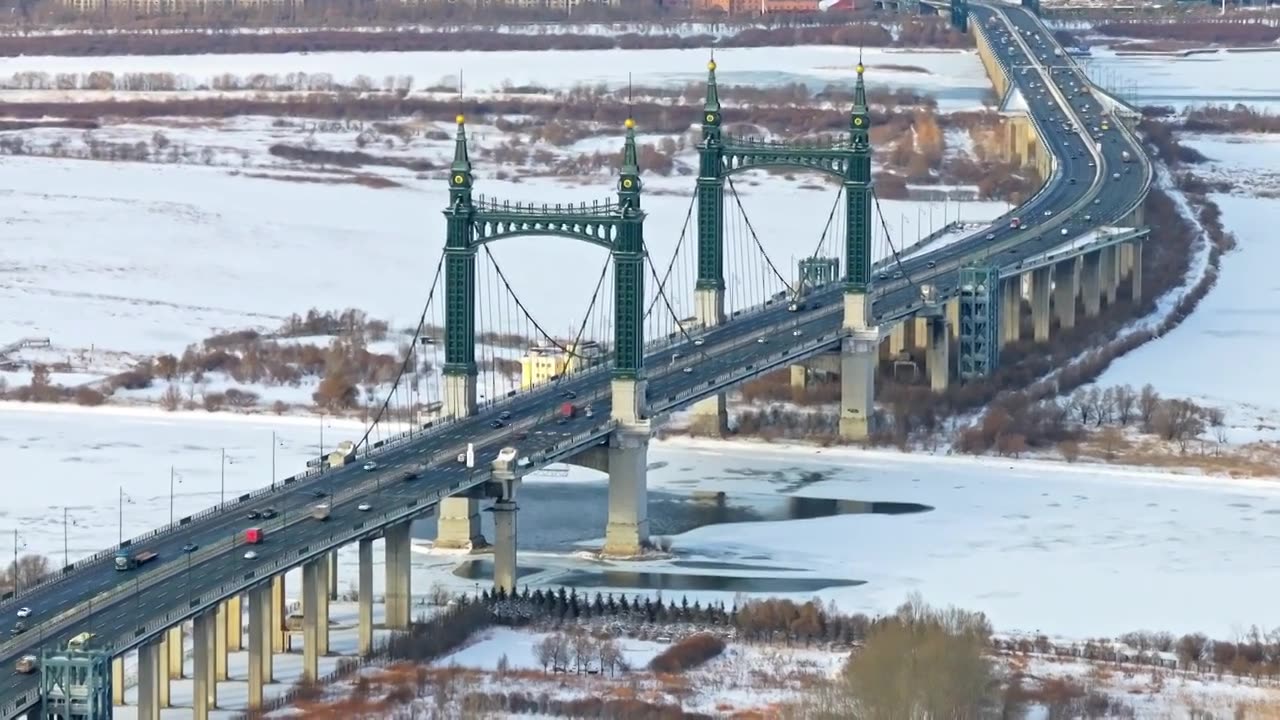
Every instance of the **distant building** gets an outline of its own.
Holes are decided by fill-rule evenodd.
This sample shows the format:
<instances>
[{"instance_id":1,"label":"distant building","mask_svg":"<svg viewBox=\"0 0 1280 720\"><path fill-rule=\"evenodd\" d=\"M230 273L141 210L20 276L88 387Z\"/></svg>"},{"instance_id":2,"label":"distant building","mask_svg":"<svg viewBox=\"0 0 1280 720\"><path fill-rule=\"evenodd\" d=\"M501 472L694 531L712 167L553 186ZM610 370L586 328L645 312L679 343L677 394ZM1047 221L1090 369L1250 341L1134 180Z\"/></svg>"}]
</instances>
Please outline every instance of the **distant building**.
<instances>
[{"instance_id":1,"label":"distant building","mask_svg":"<svg viewBox=\"0 0 1280 720\"><path fill-rule=\"evenodd\" d=\"M563 346L568 352L554 345L536 345L530 348L528 352L521 360L521 389L525 390L550 381L564 374L599 364L603 359L604 354L603 349L596 341L584 341L579 344L565 343Z\"/></svg>"}]
</instances>

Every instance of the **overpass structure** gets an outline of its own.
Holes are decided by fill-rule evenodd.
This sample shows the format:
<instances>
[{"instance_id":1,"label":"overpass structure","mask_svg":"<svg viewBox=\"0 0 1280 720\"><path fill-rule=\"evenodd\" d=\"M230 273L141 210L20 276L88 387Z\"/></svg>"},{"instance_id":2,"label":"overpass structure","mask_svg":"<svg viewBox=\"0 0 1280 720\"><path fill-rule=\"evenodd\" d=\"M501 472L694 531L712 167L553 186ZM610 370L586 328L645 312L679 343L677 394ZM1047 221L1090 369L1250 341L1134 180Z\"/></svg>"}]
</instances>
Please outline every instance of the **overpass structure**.
<instances>
[{"instance_id":1,"label":"overpass structure","mask_svg":"<svg viewBox=\"0 0 1280 720\"><path fill-rule=\"evenodd\" d=\"M156 562L127 573L114 570L112 547L0 602L0 614L24 605L38 610L30 629L0 645L0 664L40 654L41 672L0 678L0 717L104 717L123 694L123 655L138 653L139 717L153 719L170 702L169 679L180 677L186 636L194 647L194 718L204 719L218 703L218 682L228 680L227 653L247 648L249 707L262 707L275 655L287 649L284 572L302 567L303 675L317 678L319 657L328 652L328 604L336 591L336 549L357 544L360 651L370 652L373 640L373 543L384 543L386 627L407 628L410 622L410 521L433 512L440 516L438 545L472 547L487 543L480 530L481 503L493 514L494 586L508 592L516 588L516 495L523 476L551 463L573 463L601 470L610 476L605 556L642 557L648 543L646 472L650 432L674 411L690 408L695 430L712 435L726 430L725 390L785 366L803 383L803 364L825 355L841 373L840 434L853 441L866 437L872 418L874 381L882 346L896 354L920 352L934 390L995 371L1001 346L1022 338L1025 327L1037 341L1074 325L1077 309L1089 316L1142 289L1142 205L1152 170L1125 120L1107 113L1084 75L1069 63L1030 9L954 2L952 20L973 30L985 67L1001 92L1021 92L1028 110L1008 122L1008 155L1040 171L1046 182L1016 213L934 252L871 262L871 237L877 221L869 135L872 119L860 64L845 139L802 147L730 136L712 62L700 118L694 317L677 317L644 240L641 173L633 123L628 119L615 199L591 205L532 207L476 197L464 117L458 117L441 274L444 278L444 419L374 443L371 435L309 471L132 540L130 548L159 553ZM486 242L528 235L562 235L607 249L613 274L612 345L608 363L564 375L553 383L480 404L477 391L476 261ZM778 167L809 169L838 178L845 233L832 259L815 256L802 263L804 282L791 283L768 261L785 288L736 313L726 310L726 292L737 279L726 264L726 187L735 199L732 175L749 169ZM261 522L267 541L249 548L240 533L246 511L270 504L279 515ZM667 310L672 330L656 341L646 342L647 321ZM99 651L65 652L69 641L87 632L99 639ZM594 411L565 417L556 411L566 397ZM309 513L320 497L330 510L323 522ZM461 462L470 449L479 463Z\"/></svg>"}]
</instances>

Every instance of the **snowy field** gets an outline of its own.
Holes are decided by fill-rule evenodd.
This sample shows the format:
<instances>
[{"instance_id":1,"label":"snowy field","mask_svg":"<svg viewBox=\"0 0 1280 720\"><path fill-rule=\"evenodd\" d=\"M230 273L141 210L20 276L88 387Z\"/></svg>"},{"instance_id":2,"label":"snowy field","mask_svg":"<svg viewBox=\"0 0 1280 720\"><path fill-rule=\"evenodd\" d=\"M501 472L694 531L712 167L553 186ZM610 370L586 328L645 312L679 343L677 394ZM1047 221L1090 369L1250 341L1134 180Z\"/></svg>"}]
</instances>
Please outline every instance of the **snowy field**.
<instances>
[{"instance_id":1,"label":"snowy field","mask_svg":"<svg viewBox=\"0 0 1280 720\"><path fill-rule=\"evenodd\" d=\"M0 166L0 195L6 207L6 243L0 246L0 303L7 309L0 321L0 344L28 336L46 336L65 349L98 348L143 353L177 352L219 330L278 326L284 316L311 308L358 308L397 327L416 325L443 247L447 187L443 178L417 181L392 189L288 183L238 176L220 168L8 158ZM555 333L577 327L607 256L603 250L565 239L537 238L495 243L491 252L532 315ZM738 193L763 247L781 268L816 250L836 198L834 189L799 189L794 181L737 180ZM694 185L691 178L652 178L648 182L646 240L656 266L664 270L678 245L682 248L669 297L676 309L692 313L694 227L679 245ZM553 179L535 178L516 183L481 178L477 189L517 202L599 201L610 197L611 187L568 187ZM728 273L743 273L727 297L731 309L759 303L762 262L744 226L727 229ZM943 226L943 203L881 202L890 230L913 241L927 232L930 215ZM1004 213L1002 202L950 203L950 219L979 220ZM889 251L883 239L874 243L882 258Z\"/></svg>"},{"instance_id":2,"label":"snowy field","mask_svg":"<svg viewBox=\"0 0 1280 720\"><path fill-rule=\"evenodd\" d=\"M866 583L790 594L800 600L816 595L850 611L887 612L916 590L934 604L954 604L987 612L1002 631L1038 631L1079 638L1144 628L1228 636L1240 627L1273 621L1270 591L1280 574L1280 538L1271 530L1280 511L1280 485L1273 482L1202 478L1099 466L901 454L881 451L825 450L740 443L674 442L655 443L651 456L650 487L678 494L724 491L732 497L796 497L920 503L935 509L908 515L851 514L805 520L705 526L674 537L677 559L694 565L597 563L572 552L521 555L523 562L544 569L521 582L557 585L574 572L639 569L657 575L699 573L698 561L735 564L719 573L822 585L837 581ZM68 530L71 560L117 541L116 507L121 487L126 495L124 535L128 536L168 521L170 464L183 476L174 500L178 515L217 503L221 447L235 460L227 472L228 495L258 487L270 477L271 431L284 443L276 458L281 475L297 472L318 442L319 420L164 415L137 410L22 409L0 412L0 436L7 438L14 477L43 477L39 487L10 489L0 535L16 528L25 550L63 558L62 498L76 497ZM473 593L478 584L452 574L459 557L418 548L413 583L419 595L438 584ZM355 581L354 547L341 558L340 586L347 589ZM354 437L354 427L336 424L325 429L325 444ZM564 483L603 483L601 475L573 468ZM690 592L689 599L733 601L733 592Z\"/></svg>"},{"instance_id":3,"label":"snowy field","mask_svg":"<svg viewBox=\"0 0 1280 720\"><path fill-rule=\"evenodd\" d=\"M1174 107L1178 112L1189 106L1244 103L1259 109L1280 110L1280 92L1276 83L1274 71L1280 60L1280 53L1272 52L1245 53L1224 51L1180 57L1169 55L1143 56L1119 55L1105 47L1093 47L1093 58L1082 58L1078 60L1096 83L1113 89L1117 95L1136 101L1137 105L1165 105Z\"/></svg>"},{"instance_id":4,"label":"snowy field","mask_svg":"<svg viewBox=\"0 0 1280 720\"><path fill-rule=\"evenodd\" d=\"M243 74L329 73L338 83L349 84L361 75L380 83L387 76L411 76L418 90L433 87L456 89L461 72L466 93L497 92L505 87L536 86L551 88L604 85L616 89L626 88L629 80L637 86L678 86L706 81L707 49L621 50L623 49L550 52L532 51L469 52L406 52L77 57L30 56L0 59L0 77L22 72L68 73L111 72L167 72L189 76L206 83L221 73ZM869 70L865 78L871 87L912 89L938 95L940 109L948 111L979 108L990 86L975 51L867 49L862 57ZM829 84L852 85L859 48L838 46L804 46L772 48L730 48L717 50L718 78L722 84L764 86L802 83L817 91ZM876 69L876 64L916 66L927 72Z\"/></svg>"},{"instance_id":5,"label":"snowy field","mask_svg":"<svg viewBox=\"0 0 1280 720\"><path fill-rule=\"evenodd\" d=\"M1223 257L1221 278L1192 315L1171 333L1117 360L1099 380L1100 385L1128 384L1138 387L1149 382L1165 395L1184 396L1227 410L1229 424L1235 427L1233 441L1280 438L1280 391L1264 358L1273 357L1280 346L1280 287L1269 269L1280 263L1280 252L1271 229L1280 226L1280 200L1239 194L1211 196L1222 210L1224 228L1237 237L1237 249ZM1212 159L1207 175L1229 176L1247 192L1254 176L1261 185L1280 163L1280 143L1272 139L1221 137L1198 137L1188 144Z\"/></svg>"}]
</instances>

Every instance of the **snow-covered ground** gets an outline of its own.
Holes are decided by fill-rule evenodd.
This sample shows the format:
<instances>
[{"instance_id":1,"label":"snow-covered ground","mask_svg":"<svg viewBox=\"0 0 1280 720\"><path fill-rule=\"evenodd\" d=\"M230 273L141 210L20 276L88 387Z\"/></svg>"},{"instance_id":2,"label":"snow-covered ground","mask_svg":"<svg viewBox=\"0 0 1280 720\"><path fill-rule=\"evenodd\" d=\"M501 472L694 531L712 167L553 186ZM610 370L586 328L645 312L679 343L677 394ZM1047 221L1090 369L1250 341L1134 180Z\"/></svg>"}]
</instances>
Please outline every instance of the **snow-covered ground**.
<instances>
[{"instance_id":1,"label":"snow-covered ground","mask_svg":"<svg viewBox=\"0 0 1280 720\"><path fill-rule=\"evenodd\" d=\"M0 166L0 197L5 197L7 243L0 247L0 302L7 309L0 321L0 341L43 335L65 350L96 348L144 353L177 352L217 330L278 326L286 315L312 308L356 307L397 327L416 326L443 244L447 187L443 179L408 181L405 187L388 189L289 183L233 175L220 168L9 158ZM571 239L539 238L494 243L491 253L530 313L554 333L576 330L608 255ZM832 190L798 188L794 182L746 177L735 184L762 246L781 268L816 249L836 197ZM694 228L680 244L693 186L689 178L652 178L648 182L646 240L657 267L664 271L678 245L682 248L668 295L681 318L692 314ZM482 179L477 184L485 193L524 203L606 199L609 188L569 188L554 179L532 178L517 182ZM757 304L762 278L758 252L744 226L726 231L727 251L749 261L730 258L725 267L740 280L728 293L728 305L735 309ZM891 231L911 239L928 234L928 226L913 228L919 216L943 226L943 203L880 202ZM979 220L1005 212L1003 202L959 203L962 219ZM875 243L881 257L889 251L882 238ZM489 266L484 252L476 265ZM441 302L433 310L442 319Z\"/></svg>"},{"instance_id":2,"label":"snow-covered ground","mask_svg":"<svg viewBox=\"0 0 1280 720\"><path fill-rule=\"evenodd\" d=\"M1189 106L1244 103L1259 109L1280 109L1280 94L1277 90L1274 73L1280 54L1273 52L1234 52L1224 51L1180 57L1169 55L1147 56L1119 55L1104 47L1092 48L1093 57L1077 59L1095 82L1140 105L1170 105L1179 112Z\"/></svg>"},{"instance_id":3,"label":"snow-covered ground","mask_svg":"<svg viewBox=\"0 0 1280 720\"><path fill-rule=\"evenodd\" d=\"M887 612L916 590L935 604L953 604L987 611L999 629L1048 632L1073 637L1112 635L1142 627L1179 632L1201 630L1220 637L1272 617L1268 589L1280 575L1280 540L1270 528L1280 509L1280 485L1270 480L1228 480L1099 466L702 441L667 441L652 445L650 486L676 494L724 491L732 504L805 498L920 503L934 510L912 514L844 514L813 519L705 526L674 537L677 560L642 564L600 563L571 552L521 554L522 562L543 569L521 582L558 585L582 572L642 570L656 579L684 574L771 579L785 587L789 579L819 588L790 595L834 601L847 611ZM63 559L62 498L73 498L68 529L71 561L117 541L115 505L124 489L126 537L168 521L170 464L182 475L174 499L177 516L217 503L221 447L235 460L227 471L228 495L261 486L270 476L272 430L285 445L276 456L281 476L298 471L319 440L319 420L257 417L225 421L201 414L45 408L0 411L0 437L7 438L13 477L42 477L41 484L10 489L0 530L17 529L25 549ZM473 593L478 583L452 574L460 557L418 548L413 579L415 593L427 593L436 583ZM340 586L347 589L355 580L354 548L341 557ZM355 427L335 424L325 429L325 444L354 436ZM572 467L564 483L604 483L598 474ZM733 591L688 591L689 599L733 601ZM730 562L729 570L709 570L676 561ZM644 583L625 592L651 592Z\"/></svg>"},{"instance_id":4,"label":"snow-covered ground","mask_svg":"<svg viewBox=\"0 0 1280 720\"><path fill-rule=\"evenodd\" d=\"M625 88L629 81L640 86L667 86L706 81L707 49L604 50L567 51L306 53L302 54L72 57L29 56L0 59L0 76L23 72L67 73L112 72L165 72L186 75L206 84L219 74L328 73L341 84L351 84L359 75L374 79L375 87L386 77L412 76L415 89L434 87L458 88L460 73L466 93L501 91L504 87L535 86L556 88L577 85L604 85L614 89ZM975 51L866 49L862 51L868 70L866 80L873 87L892 87L930 92L939 98L939 108L950 111L980 107L990 85ZM772 48L729 48L717 50L718 78L722 84L762 86L804 83L816 91L830 84L851 86L860 49L852 46L804 46ZM887 68L876 72L876 64L916 66L927 72L914 72Z\"/></svg>"},{"instance_id":5,"label":"snow-covered ground","mask_svg":"<svg viewBox=\"0 0 1280 720\"><path fill-rule=\"evenodd\" d=\"M1211 195L1222 211L1223 228L1237 236L1238 248L1222 258L1221 278L1192 315L1171 333L1117 360L1099 380L1102 385L1130 384L1136 387L1149 383L1166 396L1184 396L1227 410L1228 424L1234 427L1233 441L1280 438L1280 393L1264 358L1273 357L1280 344L1277 304L1280 299L1280 288L1269 269L1280 262L1280 249L1272 240L1271 229L1280 224L1280 199L1248 196L1252 175L1272 172L1280 163L1280 144L1272 140L1255 141L1197 137L1187 144L1201 151L1212 160L1208 175L1231 176L1241 187L1240 193Z\"/></svg>"}]
</instances>

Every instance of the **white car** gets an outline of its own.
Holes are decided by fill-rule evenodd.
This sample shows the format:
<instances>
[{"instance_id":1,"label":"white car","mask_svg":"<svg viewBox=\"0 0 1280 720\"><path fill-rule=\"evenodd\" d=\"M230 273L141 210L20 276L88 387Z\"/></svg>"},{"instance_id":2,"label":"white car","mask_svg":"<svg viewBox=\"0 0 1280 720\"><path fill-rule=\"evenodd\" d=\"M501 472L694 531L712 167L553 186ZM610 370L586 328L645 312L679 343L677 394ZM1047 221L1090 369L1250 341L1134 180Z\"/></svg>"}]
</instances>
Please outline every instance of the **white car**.
<instances>
[{"instance_id":1,"label":"white car","mask_svg":"<svg viewBox=\"0 0 1280 720\"><path fill-rule=\"evenodd\" d=\"M26 607L21 607L17 612L17 618L27 618L31 616L32 612L30 608Z\"/></svg>"},{"instance_id":2,"label":"white car","mask_svg":"<svg viewBox=\"0 0 1280 720\"><path fill-rule=\"evenodd\" d=\"M370 511L372 508L371 504L366 502L358 505L358 510L364 512Z\"/></svg>"},{"instance_id":3,"label":"white car","mask_svg":"<svg viewBox=\"0 0 1280 720\"><path fill-rule=\"evenodd\" d=\"M363 466L363 471L372 471L377 469L377 463L373 461L368 461Z\"/></svg>"},{"instance_id":4,"label":"white car","mask_svg":"<svg viewBox=\"0 0 1280 720\"><path fill-rule=\"evenodd\" d=\"M701 346L704 344L705 340L701 338L698 338L693 341L694 345L697 346Z\"/></svg>"},{"instance_id":5,"label":"white car","mask_svg":"<svg viewBox=\"0 0 1280 720\"><path fill-rule=\"evenodd\" d=\"M759 344L764 344L767 342L766 338L762 337L758 337L756 342Z\"/></svg>"},{"instance_id":6,"label":"white car","mask_svg":"<svg viewBox=\"0 0 1280 720\"><path fill-rule=\"evenodd\" d=\"M692 367L685 367L684 369L683 367L683 372L687 374L692 373L693 371Z\"/></svg>"},{"instance_id":7,"label":"white car","mask_svg":"<svg viewBox=\"0 0 1280 720\"><path fill-rule=\"evenodd\" d=\"M252 560L257 559L258 555L256 551L250 550L245 553L243 557L247 560Z\"/></svg>"},{"instance_id":8,"label":"white car","mask_svg":"<svg viewBox=\"0 0 1280 720\"><path fill-rule=\"evenodd\" d=\"M792 335L798 337L802 335L802 331L798 329L793 331Z\"/></svg>"}]
</instances>

